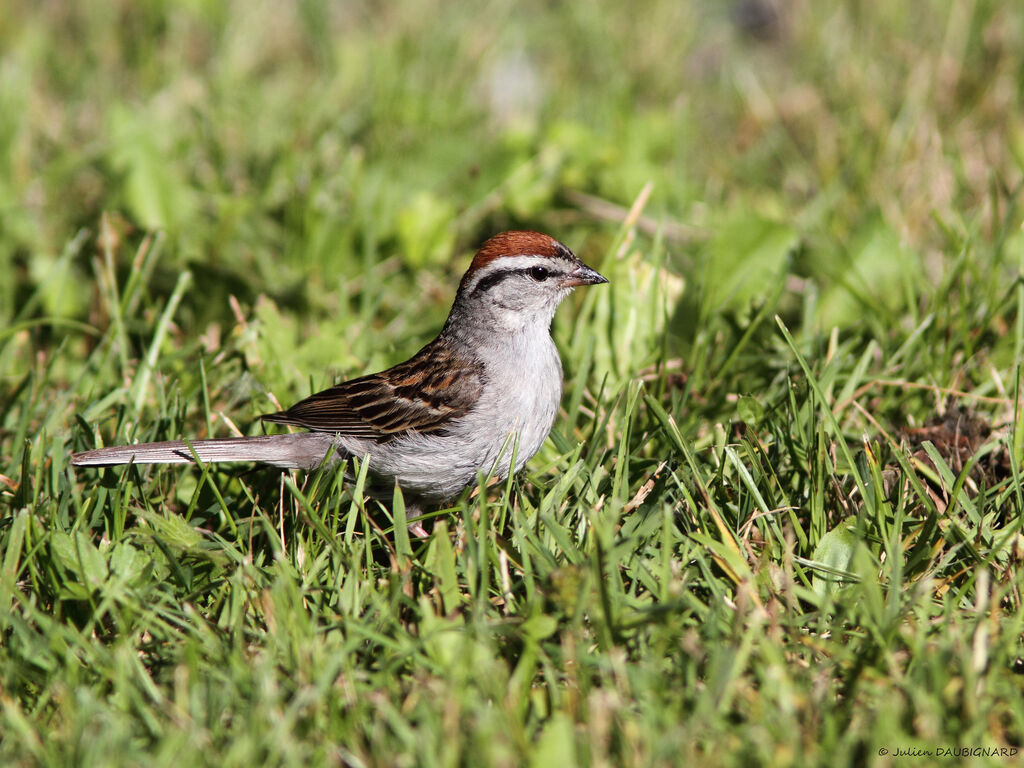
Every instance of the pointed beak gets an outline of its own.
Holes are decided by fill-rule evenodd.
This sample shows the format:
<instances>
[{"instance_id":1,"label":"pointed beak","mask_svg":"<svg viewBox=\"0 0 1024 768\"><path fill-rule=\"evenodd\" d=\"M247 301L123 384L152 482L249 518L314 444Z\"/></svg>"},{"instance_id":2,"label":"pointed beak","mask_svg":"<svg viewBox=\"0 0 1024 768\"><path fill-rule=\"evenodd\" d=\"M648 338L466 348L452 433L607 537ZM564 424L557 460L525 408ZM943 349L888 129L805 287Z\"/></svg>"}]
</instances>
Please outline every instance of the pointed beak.
<instances>
[{"instance_id":1,"label":"pointed beak","mask_svg":"<svg viewBox=\"0 0 1024 768\"><path fill-rule=\"evenodd\" d=\"M581 263L561 281L560 287L571 288L579 286L601 284L609 281L596 271Z\"/></svg>"}]
</instances>

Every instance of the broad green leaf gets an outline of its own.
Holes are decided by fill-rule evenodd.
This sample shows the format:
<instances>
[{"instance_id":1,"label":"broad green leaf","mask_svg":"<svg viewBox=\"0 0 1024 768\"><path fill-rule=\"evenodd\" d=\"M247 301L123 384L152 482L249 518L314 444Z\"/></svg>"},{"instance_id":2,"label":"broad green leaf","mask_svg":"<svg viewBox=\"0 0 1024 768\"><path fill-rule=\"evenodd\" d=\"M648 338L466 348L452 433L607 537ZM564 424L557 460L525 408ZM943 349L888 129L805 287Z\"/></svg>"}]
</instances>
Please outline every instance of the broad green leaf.
<instances>
[{"instance_id":1,"label":"broad green leaf","mask_svg":"<svg viewBox=\"0 0 1024 768\"><path fill-rule=\"evenodd\" d=\"M815 591L820 595L833 594L845 585L843 575L851 571L858 541L855 531L855 518L848 518L820 538L811 558L826 568L815 570L812 583Z\"/></svg>"},{"instance_id":2,"label":"broad green leaf","mask_svg":"<svg viewBox=\"0 0 1024 768\"><path fill-rule=\"evenodd\" d=\"M569 767L577 765L574 732L574 727L571 719L562 712L555 712L547 723L543 726L530 762L531 768Z\"/></svg>"},{"instance_id":3,"label":"broad green leaf","mask_svg":"<svg viewBox=\"0 0 1024 768\"><path fill-rule=\"evenodd\" d=\"M82 586L93 588L100 586L107 579L108 573L106 561L103 555L92 543L87 535L79 530L71 534L62 531L55 531L51 534L50 545L52 553L63 569L83 580Z\"/></svg>"}]
</instances>

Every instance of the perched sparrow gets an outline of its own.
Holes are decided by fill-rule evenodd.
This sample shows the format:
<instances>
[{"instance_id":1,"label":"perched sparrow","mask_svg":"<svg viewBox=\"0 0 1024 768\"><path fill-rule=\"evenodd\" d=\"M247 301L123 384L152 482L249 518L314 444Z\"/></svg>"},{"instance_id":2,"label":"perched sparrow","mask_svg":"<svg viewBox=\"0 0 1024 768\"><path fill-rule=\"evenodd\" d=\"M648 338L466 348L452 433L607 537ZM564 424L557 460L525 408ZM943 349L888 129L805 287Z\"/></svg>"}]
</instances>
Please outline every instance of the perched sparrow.
<instances>
[{"instance_id":1,"label":"perched sparrow","mask_svg":"<svg viewBox=\"0 0 1024 768\"><path fill-rule=\"evenodd\" d=\"M72 465L87 466L192 462L192 449L202 462L255 461L288 468L311 469L321 464L332 448L334 457L368 457L370 472L382 493L397 482L406 494L431 503L444 502L475 482L480 471L501 479L520 470L539 449L553 425L561 395L561 363L549 329L558 304L577 286L604 283L608 280L579 260L566 246L541 232L513 231L495 235L481 247L461 281L450 315L439 335L412 358L383 372L350 380L313 395L284 411L263 416L264 421L307 427L309 433L153 443L104 448L73 454Z\"/></svg>"}]
</instances>

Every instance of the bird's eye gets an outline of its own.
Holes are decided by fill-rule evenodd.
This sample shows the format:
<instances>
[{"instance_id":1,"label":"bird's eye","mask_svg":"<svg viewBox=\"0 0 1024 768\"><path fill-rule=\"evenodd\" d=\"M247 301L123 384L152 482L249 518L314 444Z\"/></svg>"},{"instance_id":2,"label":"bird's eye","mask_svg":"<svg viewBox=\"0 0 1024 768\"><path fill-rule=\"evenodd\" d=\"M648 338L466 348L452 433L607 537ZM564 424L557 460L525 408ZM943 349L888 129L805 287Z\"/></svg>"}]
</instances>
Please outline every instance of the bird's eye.
<instances>
[{"instance_id":1,"label":"bird's eye","mask_svg":"<svg viewBox=\"0 0 1024 768\"><path fill-rule=\"evenodd\" d=\"M530 278L537 282L541 282L547 279L550 275L549 270L543 267L531 267L528 271Z\"/></svg>"}]
</instances>

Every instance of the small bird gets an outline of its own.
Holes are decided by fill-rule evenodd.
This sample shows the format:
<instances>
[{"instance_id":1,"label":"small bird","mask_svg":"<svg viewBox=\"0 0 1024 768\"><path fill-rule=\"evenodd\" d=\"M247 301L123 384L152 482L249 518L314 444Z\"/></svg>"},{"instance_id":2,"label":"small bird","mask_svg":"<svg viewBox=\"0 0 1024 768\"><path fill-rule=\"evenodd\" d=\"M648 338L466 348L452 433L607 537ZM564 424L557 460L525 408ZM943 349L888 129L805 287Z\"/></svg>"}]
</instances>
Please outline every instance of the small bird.
<instances>
[{"instance_id":1,"label":"small bird","mask_svg":"<svg viewBox=\"0 0 1024 768\"><path fill-rule=\"evenodd\" d=\"M103 448L73 454L73 466L105 466L129 464L191 463L194 453L203 462L258 462L285 468L313 469L329 457L367 459L377 495L389 493L395 483L417 502L444 503L477 481L480 472L502 479L520 470L539 449L551 430L560 401L562 384L561 362L549 328L557 308L575 287L609 282L561 243L547 235L532 231L509 231L491 237L479 249L461 281L451 311L439 335L408 360L382 372L356 378L316 393L283 411L262 416L264 421L307 428L307 433L151 443Z\"/></svg>"}]
</instances>

